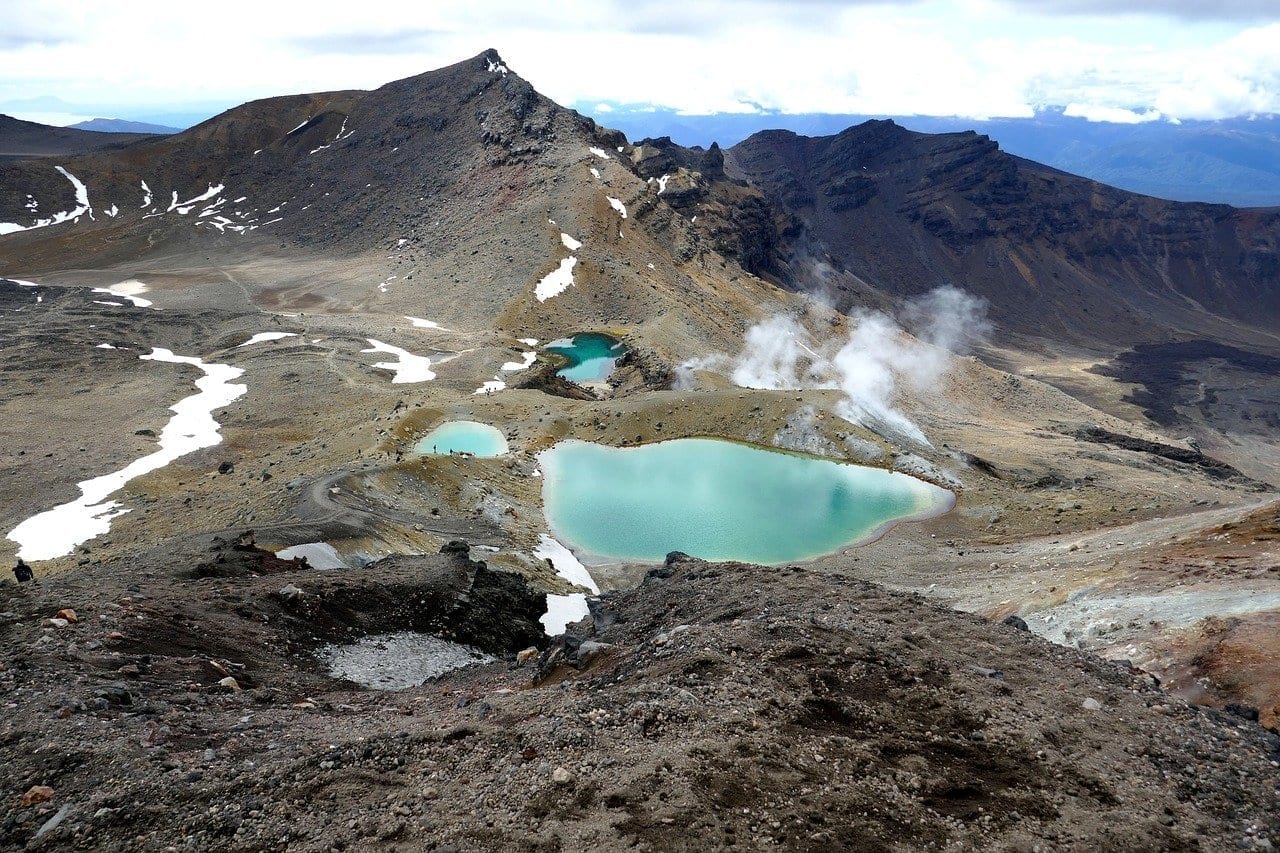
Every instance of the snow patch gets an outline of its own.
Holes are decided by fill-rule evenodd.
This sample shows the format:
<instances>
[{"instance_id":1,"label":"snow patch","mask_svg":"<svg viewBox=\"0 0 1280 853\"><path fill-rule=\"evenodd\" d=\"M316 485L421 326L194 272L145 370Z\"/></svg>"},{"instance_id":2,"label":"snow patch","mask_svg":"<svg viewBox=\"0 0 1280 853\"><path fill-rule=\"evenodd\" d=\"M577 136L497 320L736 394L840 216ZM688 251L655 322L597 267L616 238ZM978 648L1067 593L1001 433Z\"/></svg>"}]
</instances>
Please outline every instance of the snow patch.
<instances>
[{"instance_id":1,"label":"snow patch","mask_svg":"<svg viewBox=\"0 0 1280 853\"><path fill-rule=\"evenodd\" d=\"M606 151L598 147L589 147L589 152L599 158L606 160L611 159L611 155Z\"/></svg>"},{"instance_id":2,"label":"snow patch","mask_svg":"<svg viewBox=\"0 0 1280 853\"><path fill-rule=\"evenodd\" d=\"M265 332L255 334L249 339L236 347L239 348L248 346L259 343L272 341L286 338L296 336L296 333L280 332Z\"/></svg>"},{"instance_id":3,"label":"snow patch","mask_svg":"<svg viewBox=\"0 0 1280 853\"><path fill-rule=\"evenodd\" d=\"M582 243L566 233L562 233L561 238L562 244L571 251L576 251L581 248Z\"/></svg>"},{"instance_id":4,"label":"snow patch","mask_svg":"<svg viewBox=\"0 0 1280 853\"><path fill-rule=\"evenodd\" d=\"M610 196L606 196L611 207L620 214L622 219L627 219L627 210L625 204L620 199Z\"/></svg>"},{"instance_id":5,"label":"snow patch","mask_svg":"<svg viewBox=\"0 0 1280 853\"><path fill-rule=\"evenodd\" d=\"M73 221L86 214L92 219L92 209L89 205L87 187L61 165L54 168L70 181L75 189L76 207L69 211L56 212L53 216L36 220L34 224L28 226L24 226L17 223L6 223L0 222L0 235L41 228L59 224L68 221Z\"/></svg>"},{"instance_id":6,"label":"snow patch","mask_svg":"<svg viewBox=\"0 0 1280 853\"><path fill-rule=\"evenodd\" d=\"M540 534L539 544L533 551L535 557L550 561L558 576L574 584L585 587L595 594L599 594L599 589L586 568L566 546L547 534Z\"/></svg>"},{"instance_id":7,"label":"snow patch","mask_svg":"<svg viewBox=\"0 0 1280 853\"><path fill-rule=\"evenodd\" d=\"M587 570L571 551L557 540L545 534L541 534L539 544L534 550L534 556L540 559L549 560L557 575L573 584L585 587L595 594L599 594L599 589ZM566 626L582 619L589 614L585 594L576 593L567 595L547 594L546 599L547 610L539 620L548 636L562 634Z\"/></svg>"},{"instance_id":8,"label":"snow patch","mask_svg":"<svg viewBox=\"0 0 1280 853\"><path fill-rule=\"evenodd\" d=\"M509 361L502 365L501 370L505 372L512 372L524 370L531 366L536 359L536 352L529 351L522 353L522 361L518 362Z\"/></svg>"},{"instance_id":9,"label":"snow patch","mask_svg":"<svg viewBox=\"0 0 1280 853\"><path fill-rule=\"evenodd\" d=\"M211 413L245 395L248 386L229 381L242 375L244 370L225 364L207 363L196 357L176 355L168 349L154 348L150 354L139 356L143 360L193 365L205 374L194 382L200 393L186 397L170 407L173 415L159 436L160 450L135 461L121 470L79 483L81 498L28 518L6 535L19 545L18 557L33 561L48 560L70 554L79 544L109 532L111 519L130 511L118 502L106 500L131 480L161 468L192 452L219 444L222 440L220 426Z\"/></svg>"},{"instance_id":10,"label":"snow patch","mask_svg":"<svg viewBox=\"0 0 1280 853\"><path fill-rule=\"evenodd\" d=\"M484 382L480 388L473 392L473 395L491 394L506 389L506 384L502 380L495 378L495 379Z\"/></svg>"},{"instance_id":11,"label":"snow patch","mask_svg":"<svg viewBox=\"0 0 1280 853\"><path fill-rule=\"evenodd\" d=\"M171 204L165 212L177 211L181 215L186 215L199 203L215 197L226 188L223 184L214 185L210 184L204 192L184 202L178 202L178 194L176 190L172 192Z\"/></svg>"},{"instance_id":12,"label":"snow patch","mask_svg":"<svg viewBox=\"0 0 1280 853\"><path fill-rule=\"evenodd\" d=\"M364 353L384 352L398 357L398 362L375 362L374 367L390 371L395 374L392 380L393 384L417 383L434 379L437 375L430 370L431 361L428 357L415 355L403 349L389 345L375 339L367 339L372 348L360 351Z\"/></svg>"},{"instance_id":13,"label":"snow patch","mask_svg":"<svg viewBox=\"0 0 1280 853\"><path fill-rule=\"evenodd\" d=\"M547 636L556 636L563 633L567 625L575 623L590 615L585 594L572 594L568 595L546 594L546 612L539 618Z\"/></svg>"},{"instance_id":14,"label":"snow patch","mask_svg":"<svg viewBox=\"0 0 1280 853\"><path fill-rule=\"evenodd\" d=\"M577 258L571 257L561 260L558 267L539 281L535 288L535 296L540 303L561 293L573 284L573 278L572 271L577 262Z\"/></svg>"},{"instance_id":15,"label":"snow patch","mask_svg":"<svg viewBox=\"0 0 1280 853\"><path fill-rule=\"evenodd\" d=\"M139 294L147 292L148 288L146 284L136 279L130 279L106 288L95 288L90 292L115 296L129 301L135 306L141 308L153 307L153 303L149 300L140 297Z\"/></svg>"}]
</instances>

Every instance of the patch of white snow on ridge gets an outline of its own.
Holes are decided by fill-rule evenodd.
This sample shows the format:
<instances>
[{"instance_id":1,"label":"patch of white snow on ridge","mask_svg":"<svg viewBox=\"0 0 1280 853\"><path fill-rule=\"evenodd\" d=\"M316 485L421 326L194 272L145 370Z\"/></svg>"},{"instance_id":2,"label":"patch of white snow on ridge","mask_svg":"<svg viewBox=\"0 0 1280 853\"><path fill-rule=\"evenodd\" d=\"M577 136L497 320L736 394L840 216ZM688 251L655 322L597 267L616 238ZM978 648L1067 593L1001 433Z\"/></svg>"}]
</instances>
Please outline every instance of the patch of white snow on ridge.
<instances>
[{"instance_id":1,"label":"patch of white snow on ridge","mask_svg":"<svg viewBox=\"0 0 1280 853\"><path fill-rule=\"evenodd\" d=\"M657 179L658 193L660 196L665 190L667 183L670 178L670 174L665 174Z\"/></svg>"},{"instance_id":2,"label":"patch of white snow on ridge","mask_svg":"<svg viewBox=\"0 0 1280 853\"><path fill-rule=\"evenodd\" d=\"M518 341L532 347L537 345L539 339L535 338L517 338Z\"/></svg>"},{"instance_id":3,"label":"patch of white snow on ridge","mask_svg":"<svg viewBox=\"0 0 1280 853\"><path fill-rule=\"evenodd\" d=\"M422 328L448 331L445 327L431 320L404 315L406 319L410 320L412 324L415 328Z\"/></svg>"},{"instance_id":4,"label":"patch of white snow on ridge","mask_svg":"<svg viewBox=\"0 0 1280 853\"><path fill-rule=\"evenodd\" d=\"M586 568L566 546L547 534L540 534L539 544L533 551L534 556L540 559L550 560L558 576L574 584L585 587L595 594L599 594L599 589Z\"/></svg>"},{"instance_id":5,"label":"patch of white snow on ridge","mask_svg":"<svg viewBox=\"0 0 1280 853\"><path fill-rule=\"evenodd\" d=\"M497 378L484 382L480 388L473 392L473 395L485 395L494 393L506 389L506 384L501 380Z\"/></svg>"},{"instance_id":6,"label":"patch of white snow on ridge","mask_svg":"<svg viewBox=\"0 0 1280 853\"><path fill-rule=\"evenodd\" d=\"M610 196L606 196L611 207L620 214L622 219L627 219L627 210L625 204L620 199Z\"/></svg>"},{"instance_id":7,"label":"patch of white snow on ridge","mask_svg":"<svg viewBox=\"0 0 1280 853\"><path fill-rule=\"evenodd\" d=\"M437 376L431 369L431 361L429 357L415 355L403 349L389 345L375 339L367 339L371 345L370 349L362 350L363 353L383 352L398 356L398 362L375 362L374 367L390 371L395 374L392 380L393 384L417 383L432 380Z\"/></svg>"},{"instance_id":8,"label":"patch of white snow on ridge","mask_svg":"<svg viewBox=\"0 0 1280 853\"><path fill-rule=\"evenodd\" d=\"M61 166L55 166L56 170L69 180L75 189L76 201L76 207L69 211L58 212L47 218L38 219L31 226L26 226L16 223L6 223L0 222L0 235L41 228L59 224L77 219L81 216L87 214L92 218L92 210L89 205L87 189L83 183Z\"/></svg>"},{"instance_id":9,"label":"patch of white snow on ridge","mask_svg":"<svg viewBox=\"0 0 1280 853\"><path fill-rule=\"evenodd\" d=\"M582 243L566 233L561 233L561 241L564 246L571 251L576 251L581 248Z\"/></svg>"},{"instance_id":10,"label":"patch of white snow on ridge","mask_svg":"<svg viewBox=\"0 0 1280 853\"><path fill-rule=\"evenodd\" d=\"M146 284L136 279L130 279L106 288L94 288L91 292L105 294L125 299L133 303L136 307L145 308L154 306L151 301L140 297L138 294L147 292L148 288Z\"/></svg>"},{"instance_id":11,"label":"patch of white snow on ridge","mask_svg":"<svg viewBox=\"0 0 1280 853\"><path fill-rule=\"evenodd\" d=\"M523 361L519 362L506 362L501 366L501 370L505 372L512 372L524 370L531 366L536 359L536 352L531 351L527 351L521 354Z\"/></svg>"},{"instance_id":12,"label":"patch of white snow on ridge","mask_svg":"<svg viewBox=\"0 0 1280 853\"><path fill-rule=\"evenodd\" d=\"M590 167L590 172L596 179L600 179L601 175L598 169L594 167Z\"/></svg>"},{"instance_id":13,"label":"patch of white snow on ridge","mask_svg":"<svg viewBox=\"0 0 1280 853\"><path fill-rule=\"evenodd\" d=\"M244 347L259 343L272 341L297 336L297 333L279 332L264 332L255 334L249 339L243 343L238 345L237 348Z\"/></svg>"},{"instance_id":14,"label":"patch of white snow on ridge","mask_svg":"<svg viewBox=\"0 0 1280 853\"><path fill-rule=\"evenodd\" d=\"M576 258L570 257L562 260L557 268L540 280L535 288L535 296L540 303L561 293L573 284L573 278L572 271L577 262Z\"/></svg>"},{"instance_id":15,"label":"patch of white snow on ridge","mask_svg":"<svg viewBox=\"0 0 1280 853\"><path fill-rule=\"evenodd\" d=\"M176 211L181 215L186 215L201 202L215 197L226 188L223 184L214 185L210 184L206 191L184 202L179 202L177 191L173 191L172 201L166 212Z\"/></svg>"},{"instance_id":16,"label":"patch of white snow on ridge","mask_svg":"<svg viewBox=\"0 0 1280 853\"><path fill-rule=\"evenodd\" d=\"M114 218L118 215L119 211L117 205L113 203L110 208L109 208L103 212L108 216Z\"/></svg>"},{"instance_id":17,"label":"patch of white snow on ridge","mask_svg":"<svg viewBox=\"0 0 1280 853\"><path fill-rule=\"evenodd\" d=\"M546 611L540 618L545 634L553 637L563 633L567 625L575 623L590 615L585 595L579 593L566 595L546 594Z\"/></svg>"},{"instance_id":18,"label":"patch of white snow on ridge","mask_svg":"<svg viewBox=\"0 0 1280 853\"><path fill-rule=\"evenodd\" d=\"M229 381L243 375L243 370L226 364L206 363L196 357L176 355L168 349L154 348L150 354L139 356L143 360L194 365L205 374L194 383L200 392L187 397L170 406L173 415L159 436L160 449L135 461L121 470L79 483L81 498L28 518L6 535L19 545L18 557L32 561L49 560L72 553L77 545L109 532L111 519L130 511L118 502L106 500L131 480L158 469L189 453L219 444L222 440L213 412L228 405L246 393L247 386Z\"/></svg>"},{"instance_id":19,"label":"patch of white snow on ridge","mask_svg":"<svg viewBox=\"0 0 1280 853\"><path fill-rule=\"evenodd\" d=\"M288 136L296 132L304 127L312 118L307 118L302 122L294 128L286 133L285 135Z\"/></svg>"},{"instance_id":20,"label":"patch of white snow on ridge","mask_svg":"<svg viewBox=\"0 0 1280 853\"><path fill-rule=\"evenodd\" d=\"M95 348L100 349L104 349L113 350L118 348L108 343L103 343L96 346Z\"/></svg>"},{"instance_id":21,"label":"patch of white snow on ridge","mask_svg":"<svg viewBox=\"0 0 1280 853\"><path fill-rule=\"evenodd\" d=\"M489 59L488 62L488 71L492 73L499 73L505 76L509 70L505 64Z\"/></svg>"},{"instance_id":22,"label":"patch of white snow on ridge","mask_svg":"<svg viewBox=\"0 0 1280 853\"><path fill-rule=\"evenodd\" d=\"M592 154L602 159L607 160L611 159L610 154L604 150L598 147L591 147L587 150Z\"/></svg>"},{"instance_id":23,"label":"patch of white snow on ridge","mask_svg":"<svg viewBox=\"0 0 1280 853\"><path fill-rule=\"evenodd\" d=\"M534 549L534 556L540 559L549 559L558 576L570 582L590 589L593 594L599 594L599 589L587 570L571 551L558 541L545 534L541 534L538 547ZM589 614L585 594L576 593L568 595L546 594L547 611L539 618L547 635L554 636L562 633L567 625L579 621Z\"/></svg>"},{"instance_id":24,"label":"patch of white snow on ridge","mask_svg":"<svg viewBox=\"0 0 1280 853\"><path fill-rule=\"evenodd\" d=\"M144 195L143 201L141 205L142 208L148 208L152 203L152 192L145 180L141 180L140 182Z\"/></svg>"}]
</instances>

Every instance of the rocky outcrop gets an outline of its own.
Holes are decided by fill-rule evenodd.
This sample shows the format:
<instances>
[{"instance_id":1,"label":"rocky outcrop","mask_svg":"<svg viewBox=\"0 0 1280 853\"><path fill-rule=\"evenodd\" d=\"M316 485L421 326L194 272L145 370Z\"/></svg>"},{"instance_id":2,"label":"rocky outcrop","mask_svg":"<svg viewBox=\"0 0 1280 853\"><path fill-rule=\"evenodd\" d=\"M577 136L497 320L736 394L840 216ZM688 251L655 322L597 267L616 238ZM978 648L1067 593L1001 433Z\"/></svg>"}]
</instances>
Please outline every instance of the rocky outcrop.
<instances>
[{"instance_id":1,"label":"rocky outcrop","mask_svg":"<svg viewBox=\"0 0 1280 853\"><path fill-rule=\"evenodd\" d=\"M652 182L662 182L660 195L667 204L689 219L696 234L711 250L734 260L747 272L779 282L788 278L785 251L786 235L795 229L795 223L767 199L761 192L742 181L729 178L726 173L724 153L715 142L706 150L700 147L686 148L673 143L669 137L641 140L632 151L632 165L638 175Z\"/></svg>"},{"instance_id":2,"label":"rocky outcrop","mask_svg":"<svg viewBox=\"0 0 1280 853\"><path fill-rule=\"evenodd\" d=\"M973 133L917 134L888 121L870 121L830 137L806 138L787 131L760 132L729 150L731 165L781 211L800 224L780 249L789 259L816 258L867 282L894 298L909 297L942 285L956 285L987 300L992 318L1008 333L1103 345L1157 340L1173 331L1230 339L1232 326L1242 326L1241 341L1280 322L1280 211L1238 210L1220 205L1176 203L1125 192L1005 154L992 139ZM847 291L844 302L852 306L856 295Z\"/></svg>"}]
</instances>

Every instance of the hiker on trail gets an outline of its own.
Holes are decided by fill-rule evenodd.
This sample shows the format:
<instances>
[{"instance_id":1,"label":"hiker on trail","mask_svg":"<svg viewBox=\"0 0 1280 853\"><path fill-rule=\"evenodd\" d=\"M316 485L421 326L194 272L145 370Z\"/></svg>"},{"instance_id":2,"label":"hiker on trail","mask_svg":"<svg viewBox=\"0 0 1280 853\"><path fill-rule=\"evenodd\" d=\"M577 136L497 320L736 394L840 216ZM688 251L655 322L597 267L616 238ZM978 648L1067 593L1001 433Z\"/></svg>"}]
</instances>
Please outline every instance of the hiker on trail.
<instances>
[{"instance_id":1,"label":"hiker on trail","mask_svg":"<svg viewBox=\"0 0 1280 853\"><path fill-rule=\"evenodd\" d=\"M32 580L35 577L33 571L20 557L12 570L19 584Z\"/></svg>"}]
</instances>

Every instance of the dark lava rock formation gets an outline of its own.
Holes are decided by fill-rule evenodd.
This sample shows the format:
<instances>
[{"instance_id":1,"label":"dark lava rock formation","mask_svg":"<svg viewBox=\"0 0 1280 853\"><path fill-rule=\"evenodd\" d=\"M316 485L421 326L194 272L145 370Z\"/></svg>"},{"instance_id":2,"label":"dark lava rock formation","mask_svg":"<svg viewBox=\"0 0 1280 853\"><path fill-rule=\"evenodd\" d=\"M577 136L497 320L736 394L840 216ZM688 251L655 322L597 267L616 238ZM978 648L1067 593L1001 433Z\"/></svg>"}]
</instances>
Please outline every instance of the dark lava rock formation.
<instances>
[{"instance_id":1,"label":"dark lava rock formation","mask_svg":"<svg viewBox=\"0 0 1280 853\"><path fill-rule=\"evenodd\" d=\"M1003 153L992 139L969 132L933 135L911 132L889 121L870 121L833 136L809 138L786 131L760 132L728 150L729 173L740 175L777 205L781 217L795 217L802 233L787 240L793 262L821 263L851 278L831 284L849 305L861 280L896 297L916 295L942 285L953 285L986 298L994 320L1008 333L1089 344L1158 340L1172 330L1248 340L1251 329L1273 328L1280 320L1280 210L1237 210L1226 206L1173 202L1132 194Z\"/></svg>"}]
</instances>

